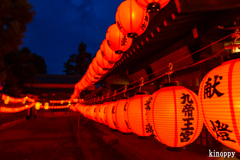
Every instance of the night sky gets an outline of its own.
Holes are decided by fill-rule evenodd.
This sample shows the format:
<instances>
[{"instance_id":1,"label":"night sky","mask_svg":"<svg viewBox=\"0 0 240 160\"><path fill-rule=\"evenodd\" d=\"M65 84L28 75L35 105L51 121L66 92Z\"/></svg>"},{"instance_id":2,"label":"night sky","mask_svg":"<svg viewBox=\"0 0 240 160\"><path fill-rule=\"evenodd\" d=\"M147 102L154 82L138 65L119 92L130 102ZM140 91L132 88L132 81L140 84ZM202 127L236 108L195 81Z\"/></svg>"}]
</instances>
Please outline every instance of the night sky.
<instances>
[{"instance_id":1,"label":"night sky","mask_svg":"<svg viewBox=\"0 0 240 160\"><path fill-rule=\"evenodd\" d=\"M105 39L105 35L108 28L111 25L115 22L115 16L117 8L123 0L51 0L40 1L38 0L28 0L34 7L36 14L33 21L27 25L27 32L25 32L25 37L23 40L23 45L20 47L28 47L32 52L43 57L45 60L47 67L47 74L65 74L62 72L64 64L68 60L70 55L75 53L77 54L78 46L82 40L87 46L87 51L93 55L99 50L101 42Z\"/></svg>"}]
</instances>

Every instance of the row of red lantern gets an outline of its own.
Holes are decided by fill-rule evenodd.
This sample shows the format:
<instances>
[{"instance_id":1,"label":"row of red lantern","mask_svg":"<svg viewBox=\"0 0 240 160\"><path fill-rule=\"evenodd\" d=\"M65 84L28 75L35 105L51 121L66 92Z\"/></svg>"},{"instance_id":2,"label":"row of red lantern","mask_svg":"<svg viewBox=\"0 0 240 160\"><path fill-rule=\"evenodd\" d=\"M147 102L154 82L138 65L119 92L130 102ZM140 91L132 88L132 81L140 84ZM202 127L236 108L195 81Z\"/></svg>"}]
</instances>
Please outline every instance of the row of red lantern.
<instances>
[{"instance_id":1,"label":"row of red lantern","mask_svg":"<svg viewBox=\"0 0 240 160\"><path fill-rule=\"evenodd\" d=\"M26 96L27 97L21 98L16 98L8 96L9 95L2 94L2 99L6 105L7 104L10 102L13 103L20 103L25 104L26 102L33 103L35 102L35 100Z\"/></svg>"},{"instance_id":2,"label":"row of red lantern","mask_svg":"<svg viewBox=\"0 0 240 160\"><path fill-rule=\"evenodd\" d=\"M146 30L150 20L149 14L148 12L158 11L169 3L170 0L150 0L146 1L132 0L128 0L122 2L119 6L116 12L116 23L112 25L107 29L106 37L107 38L103 40L99 50L96 55L89 67L86 73L83 77L75 86L75 90L71 98L72 99L76 98L81 91L94 84L105 74L113 67L115 62L116 62L122 57L122 53L129 49L132 43L132 38L141 35Z\"/></svg>"},{"instance_id":3,"label":"row of red lantern","mask_svg":"<svg viewBox=\"0 0 240 160\"><path fill-rule=\"evenodd\" d=\"M9 113L13 113L20 112L24 110L32 108L35 104L34 102L28 105L25 105L17 107L12 108L14 107L5 107L1 106L0 108L0 112Z\"/></svg>"},{"instance_id":4,"label":"row of red lantern","mask_svg":"<svg viewBox=\"0 0 240 160\"><path fill-rule=\"evenodd\" d=\"M117 129L122 132L126 133L133 132L140 136L150 136L152 133L162 143L170 147L182 147L188 144L193 142L199 135L201 131L203 123L202 112L197 95L191 91L181 86L166 86L155 92L152 96L143 94L136 95L129 99L122 99L118 101L114 102L107 102L103 104L98 105L86 106L80 104L76 105L76 109L86 117L93 120L107 125L113 129Z\"/></svg>"},{"instance_id":5,"label":"row of red lantern","mask_svg":"<svg viewBox=\"0 0 240 160\"><path fill-rule=\"evenodd\" d=\"M240 72L240 53L236 54L228 55L229 60L225 62L208 73L203 79L200 85L199 92L200 102L198 102L197 97L194 93L182 87L164 87L153 94L149 100L145 103L147 111L148 127L147 125L148 131L153 132L158 140L165 144L176 147L176 146L180 146L185 142L191 143L198 135L202 127L201 118L203 111L204 122L208 130L215 138L217 140L223 144L240 152L240 101L239 97L240 93ZM129 123L130 128L133 128L130 120L126 118ZM116 123L113 118L113 122L116 127L121 123ZM110 109L107 113L111 114L111 111L116 111ZM121 112L119 112L119 115L123 116ZM81 111L86 115L83 109ZM118 102L116 103L120 104L123 102ZM139 124L139 120L136 124ZM130 106L130 99L129 104Z\"/></svg>"}]
</instances>

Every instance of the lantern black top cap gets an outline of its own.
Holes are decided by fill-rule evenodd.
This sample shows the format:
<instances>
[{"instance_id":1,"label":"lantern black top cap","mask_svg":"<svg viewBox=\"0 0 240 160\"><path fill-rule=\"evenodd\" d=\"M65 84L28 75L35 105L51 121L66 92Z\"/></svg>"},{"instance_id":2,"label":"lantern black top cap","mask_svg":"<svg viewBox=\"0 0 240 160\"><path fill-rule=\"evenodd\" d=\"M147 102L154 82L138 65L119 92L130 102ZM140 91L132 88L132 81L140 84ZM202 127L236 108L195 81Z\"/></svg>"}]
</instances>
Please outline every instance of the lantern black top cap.
<instances>
[{"instance_id":1,"label":"lantern black top cap","mask_svg":"<svg viewBox=\"0 0 240 160\"><path fill-rule=\"evenodd\" d=\"M129 99L126 97L121 97L121 99Z\"/></svg>"},{"instance_id":2,"label":"lantern black top cap","mask_svg":"<svg viewBox=\"0 0 240 160\"><path fill-rule=\"evenodd\" d=\"M231 60L240 58L240 52L236 52L238 53L229 54L223 57L223 62L225 62Z\"/></svg>"},{"instance_id":3,"label":"lantern black top cap","mask_svg":"<svg viewBox=\"0 0 240 160\"><path fill-rule=\"evenodd\" d=\"M181 86L179 82L177 81L173 82L164 83L162 86L163 87L178 86Z\"/></svg>"}]
</instances>

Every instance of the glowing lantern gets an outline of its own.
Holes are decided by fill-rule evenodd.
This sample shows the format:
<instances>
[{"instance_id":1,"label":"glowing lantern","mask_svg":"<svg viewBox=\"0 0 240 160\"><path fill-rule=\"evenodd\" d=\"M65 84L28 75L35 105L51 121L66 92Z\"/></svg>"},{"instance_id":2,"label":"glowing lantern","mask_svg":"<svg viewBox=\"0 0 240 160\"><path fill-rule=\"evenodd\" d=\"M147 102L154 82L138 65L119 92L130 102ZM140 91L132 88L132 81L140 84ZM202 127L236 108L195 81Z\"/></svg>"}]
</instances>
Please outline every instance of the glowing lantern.
<instances>
[{"instance_id":1,"label":"glowing lantern","mask_svg":"<svg viewBox=\"0 0 240 160\"><path fill-rule=\"evenodd\" d=\"M93 70L96 74L100 76L108 72L108 69L106 69L104 70L103 68L99 67L99 64L98 66L97 61L95 57L92 62L92 66Z\"/></svg>"},{"instance_id":2,"label":"glowing lantern","mask_svg":"<svg viewBox=\"0 0 240 160\"><path fill-rule=\"evenodd\" d=\"M100 49L102 51L102 55L104 59L111 63L117 62L122 56L122 53L120 52L116 54L115 51L112 50L107 43L107 41L108 40L104 39L101 44Z\"/></svg>"},{"instance_id":3,"label":"glowing lantern","mask_svg":"<svg viewBox=\"0 0 240 160\"><path fill-rule=\"evenodd\" d=\"M113 117L113 122L119 131L126 133L132 132L131 131L131 129L128 123L125 118L124 114L124 110L125 110L128 104L128 99L123 99L118 101L114 104L113 109L113 113L112 111Z\"/></svg>"},{"instance_id":4,"label":"glowing lantern","mask_svg":"<svg viewBox=\"0 0 240 160\"><path fill-rule=\"evenodd\" d=\"M94 78L94 76L93 78L89 72L89 68L86 73L86 79L87 77L88 81L92 82L90 83L93 84L99 80L97 79Z\"/></svg>"},{"instance_id":5,"label":"glowing lantern","mask_svg":"<svg viewBox=\"0 0 240 160\"><path fill-rule=\"evenodd\" d=\"M147 103L150 97L149 95L139 94L140 95L136 95L130 99L129 100L127 107L126 105L125 114L125 119L127 120L128 124L133 132L138 135L141 136L149 136L153 133L146 130L146 126L148 125L145 106Z\"/></svg>"},{"instance_id":6,"label":"glowing lantern","mask_svg":"<svg viewBox=\"0 0 240 160\"><path fill-rule=\"evenodd\" d=\"M116 23L118 27L121 32L129 37L135 37L140 35L146 30L149 23L149 13L138 6L138 4L134 1L136 0L128 0L123 2L119 5L119 6L116 13Z\"/></svg>"},{"instance_id":7,"label":"glowing lantern","mask_svg":"<svg viewBox=\"0 0 240 160\"><path fill-rule=\"evenodd\" d=\"M100 110L102 105L100 104L101 105L97 105L94 112L96 121L100 123L102 123L101 118L100 120L100 115L99 110Z\"/></svg>"},{"instance_id":8,"label":"glowing lantern","mask_svg":"<svg viewBox=\"0 0 240 160\"><path fill-rule=\"evenodd\" d=\"M47 102L45 102L44 107L45 110L48 110L49 108L49 103Z\"/></svg>"},{"instance_id":9,"label":"glowing lantern","mask_svg":"<svg viewBox=\"0 0 240 160\"><path fill-rule=\"evenodd\" d=\"M89 65L88 71L89 69L89 74L93 77L95 77L93 78L97 80L102 76L97 75L95 71L93 70L92 63Z\"/></svg>"},{"instance_id":10,"label":"glowing lantern","mask_svg":"<svg viewBox=\"0 0 240 160\"><path fill-rule=\"evenodd\" d=\"M97 106L95 105L94 105L90 106L89 116L90 114L89 118L95 121L97 121L96 117L95 116L95 111Z\"/></svg>"},{"instance_id":11,"label":"glowing lantern","mask_svg":"<svg viewBox=\"0 0 240 160\"><path fill-rule=\"evenodd\" d=\"M9 104L9 99L11 98L9 96L5 96L4 104Z\"/></svg>"},{"instance_id":12,"label":"glowing lantern","mask_svg":"<svg viewBox=\"0 0 240 160\"><path fill-rule=\"evenodd\" d=\"M240 94L240 53L237 54L229 55L228 59L232 59L223 63L223 64L215 68L208 73L203 79L200 85L199 94L201 106L202 106L204 122L209 132L214 136L216 140L229 147L234 149L238 152L240 152L240 98L239 100ZM237 59L233 59L233 56Z\"/></svg>"},{"instance_id":13,"label":"glowing lantern","mask_svg":"<svg viewBox=\"0 0 240 160\"><path fill-rule=\"evenodd\" d=\"M166 145L167 145L169 150L175 149L179 147L183 147L193 142L199 135L202 129L203 123L202 114L202 110L199 104L199 100L196 94L183 86L179 86L175 83L167 83L159 90L154 93L151 98L150 97L146 104L147 114L147 118L149 123L146 127L148 132L152 132L157 140Z\"/></svg>"},{"instance_id":14,"label":"glowing lantern","mask_svg":"<svg viewBox=\"0 0 240 160\"><path fill-rule=\"evenodd\" d=\"M113 118L112 114L113 110L113 106L114 106L116 102L110 102L108 106L107 105L106 109L105 113L106 111L105 115L106 123L110 128L115 129L116 129L116 123L113 122Z\"/></svg>"},{"instance_id":15,"label":"glowing lantern","mask_svg":"<svg viewBox=\"0 0 240 160\"><path fill-rule=\"evenodd\" d=\"M135 0L138 5L143 9L148 11L149 12L154 12L158 11L166 6L170 1L171 0Z\"/></svg>"},{"instance_id":16,"label":"glowing lantern","mask_svg":"<svg viewBox=\"0 0 240 160\"><path fill-rule=\"evenodd\" d=\"M102 104L101 108L99 110L99 115L101 122L102 123L106 125L107 125L105 118L105 115L104 110L106 113L106 107L107 107L109 103L106 103Z\"/></svg>"},{"instance_id":17,"label":"glowing lantern","mask_svg":"<svg viewBox=\"0 0 240 160\"><path fill-rule=\"evenodd\" d=\"M103 58L101 51L102 50L98 50L97 54L96 55L96 59L97 63L99 66L100 67L104 69L102 70L107 70L113 67L114 65L114 63L111 63Z\"/></svg>"},{"instance_id":18,"label":"glowing lantern","mask_svg":"<svg viewBox=\"0 0 240 160\"><path fill-rule=\"evenodd\" d=\"M127 51L130 47L132 43L132 39L127 37L127 36L122 33L117 26L117 24L114 24L110 26L107 31L106 36L107 43L111 50L115 51L116 55L117 54Z\"/></svg>"},{"instance_id":19,"label":"glowing lantern","mask_svg":"<svg viewBox=\"0 0 240 160\"><path fill-rule=\"evenodd\" d=\"M35 109L38 110L40 109L41 103L40 102L36 102L35 105Z\"/></svg>"}]
</instances>

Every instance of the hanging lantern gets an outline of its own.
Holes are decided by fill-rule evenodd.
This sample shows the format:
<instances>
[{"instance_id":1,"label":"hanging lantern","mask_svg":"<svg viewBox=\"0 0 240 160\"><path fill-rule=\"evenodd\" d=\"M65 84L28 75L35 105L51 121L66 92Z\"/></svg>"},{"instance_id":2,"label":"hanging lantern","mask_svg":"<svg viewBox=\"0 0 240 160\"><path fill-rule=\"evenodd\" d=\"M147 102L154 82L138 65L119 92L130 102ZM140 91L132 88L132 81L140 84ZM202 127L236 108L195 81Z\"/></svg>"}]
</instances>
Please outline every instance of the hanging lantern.
<instances>
[{"instance_id":1,"label":"hanging lantern","mask_svg":"<svg viewBox=\"0 0 240 160\"><path fill-rule=\"evenodd\" d=\"M104 59L111 63L117 62L120 58L121 60L122 54L121 52L115 53L116 52L112 50L107 43L107 41L105 38L102 42L100 47L101 53Z\"/></svg>"},{"instance_id":2,"label":"hanging lantern","mask_svg":"<svg viewBox=\"0 0 240 160\"><path fill-rule=\"evenodd\" d=\"M40 102L36 102L35 104L35 108L36 110L40 110L41 103Z\"/></svg>"},{"instance_id":3,"label":"hanging lantern","mask_svg":"<svg viewBox=\"0 0 240 160\"><path fill-rule=\"evenodd\" d=\"M225 62L221 65L215 68L208 73L203 79L200 85L199 94L201 106L202 106L204 122L208 130L213 136L217 140L223 144L229 147L234 149L238 152L240 152L240 99L240 75L240 53L236 53L228 56L224 58Z\"/></svg>"},{"instance_id":4,"label":"hanging lantern","mask_svg":"<svg viewBox=\"0 0 240 160\"><path fill-rule=\"evenodd\" d=\"M100 119L103 124L107 125L105 117L106 109L107 105L108 107L109 102L105 102L107 103L102 104L101 108L99 110L99 115Z\"/></svg>"},{"instance_id":5,"label":"hanging lantern","mask_svg":"<svg viewBox=\"0 0 240 160\"><path fill-rule=\"evenodd\" d=\"M119 6L116 13L116 23L120 31L125 35L126 35L131 38L136 37L140 35L147 29L149 22L149 13L145 10L144 10L140 7L138 5L135 1L136 0L129 0L122 2Z\"/></svg>"},{"instance_id":6,"label":"hanging lantern","mask_svg":"<svg viewBox=\"0 0 240 160\"><path fill-rule=\"evenodd\" d=\"M93 70L92 63L89 65L88 71L89 69L89 74L93 77L95 78L93 79L100 80L98 79L102 76L97 75L95 71Z\"/></svg>"},{"instance_id":7,"label":"hanging lantern","mask_svg":"<svg viewBox=\"0 0 240 160\"><path fill-rule=\"evenodd\" d=\"M97 79L94 78L94 76L93 78L89 72L89 68L86 73L86 77L88 80L88 82L89 80L91 84L93 84L99 80Z\"/></svg>"},{"instance_id":8,"label":"hanging lantern","mask_svg":"<svg viewBox=\"0 0 240 160\"><path fill-rule=\"evenodd\" d=\"M116 102L110 102L108 106L106 107L106 111L103 112L107 112L105 114L106 123L109 127L113 129L118 129L116 127L116 123L113 122L113 114L112 113L114 112L113 107L114 106Z\"/></svg>"},{"instance_id":9,"label":"hanging lantern","mask_svg":"<svg viewBox=\"0 0 240 160\"><path fill-rule=\"evenodd\" d=\"M156 12L165 7L170 1L171 0L135 0L138 5L143 9L148 11L149 12Z\"/></svg>"},{"instance_id":10,"label":"hanging lantern","mask_svg":"<svg viewBox=\"0 0 240 160\"><path fill-rule=\"evenodd\" d=\"M124 99L117 101L114 105L112 110L113 112L112 111L113 118L113 122L118 130L122 132L127 133L131 132L131 129L126 119L125 120L124 111L125 110L128 104L128 99Z\"/></svg>"},{"instance_id":11,"label":"hanging lantern","mask_svg":"<svg viewBox=\"0 0 240 160\"><path fill-rule=\"evenodd\" d=\"M106 69L104 70L103 68L99 67L99 65L97 63L96 57L95 57L92 62L92 67L94 72L99 76L101 76L107 73L108 71L108 69Z\"/></svg>"},{"instance_id":12,"label":"hanging lantern","mask_svg":"<svg viewBox=\"0 0 240 160\"><path fill-rule=\"evenodd\" d=\"M114 63L111 63L103 58L101 51L102 50L98 50L97 54L96 55L96 60L99 67L103 68L103 70L107 70L113 67L114 65Z\"/></svg>"},{"instance_id":13,"label":"hanging lantern","mask_svg":"<svg viewBox=\"0 0 240 160\"><path fill-rule=\"evenodd\" d=\"M148 125L147 119L145 106L147 103L150 97L149 95L138 93L140 94L136 95L130 99L129 100L128 104L124 110L125 112L125 119L127 120L128 124L133 132L139 136L149 136L153 133L146 130L146 126Z\"/></svg>"},{"instance_id":14,"label":"hanging lantern","mask_svg":"<svg viewBox=\"0 0 240 160\"><path fill-rule=\"evenodd\" d=\"M166 83L162 88L154 93L149 99L146 104L147 113L147 117L149 124L145 126L148 132L152 132L157 140L166 145L167 145L169 150L176 150L180 149L188 144L192 143L199 135L202 129L203 123L202 114L202 110L199 105L199 101L197 95L193 92L186 88L182 86L177 86L177 83Z\"/></svg>"},{"instance_id":15,"label":"hanging lantern","mask_svg":"<svg viewBox=\"0 0 240 160\"><path fill-rule=\"evenodd\" d=\"M99 111L102 105L100 104L101 105L97 105L94 111L94 115L97 122L102 123L102 120L101 122Z\"/></svg>"},{"instance_id":16,"label":"hanging lantern","mask_svg":"<svg viewBox=\"0 0 240 160\"><path fill-rule=\"evenodd\" d=\"M115 51L116 54L121 54L123 52L127 51L130 47L132 43L132 39L127 37L127 36L122 33L117 26L117 24L114 24L110 26L107 31L106 35L106 39L107 43L111 50ZM107 46L106 48L108 48Z\"/></svg>"}]
</instances>

